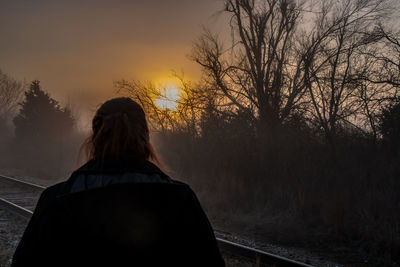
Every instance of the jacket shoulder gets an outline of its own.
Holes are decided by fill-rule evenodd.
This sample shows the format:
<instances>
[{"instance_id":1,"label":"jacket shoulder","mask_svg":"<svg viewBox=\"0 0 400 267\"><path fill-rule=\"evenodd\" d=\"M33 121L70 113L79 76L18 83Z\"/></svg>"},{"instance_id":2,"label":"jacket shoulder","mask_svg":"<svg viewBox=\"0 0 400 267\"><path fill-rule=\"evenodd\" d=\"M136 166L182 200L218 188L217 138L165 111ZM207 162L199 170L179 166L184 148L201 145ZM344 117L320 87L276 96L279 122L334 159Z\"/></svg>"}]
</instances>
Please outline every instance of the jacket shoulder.
<instances>
[{"instance_id":1,"label":"jacket shoulder","mask_svg":"<svg viewBox=\"0 0 400 267\"><path fill-rule=\"evenodd\" d=\"M57 200L57 197L66 193L66 182L62 182L48 187L41 193L40 197L36 206L35 212L41 213L49 207L55 204Z\"/></svg>"},{"instance_id":2,"label":"jacket shoulder","mask_svg":"<svg viewBox=\"0 0 400 267\"><path fill-rule=\"evenodd\" d=\"M192 190L189 185L181 181L173 179L170 178L173 184L178 185L184 187L188 188L186 189Z\"/></svg>"},{"instance_id":3,"label":"jacket shoulder","mask_svg":"<svg viewBox=\"0 0 400 267\"><path fill-rule=\"evenodd\" d=\"M48 198L54 197L54 199L57 195L65 193L66 189L66 182L62 182L55 184L46 188L42 193L41 196Z\"/></svg>"}]
</instances>

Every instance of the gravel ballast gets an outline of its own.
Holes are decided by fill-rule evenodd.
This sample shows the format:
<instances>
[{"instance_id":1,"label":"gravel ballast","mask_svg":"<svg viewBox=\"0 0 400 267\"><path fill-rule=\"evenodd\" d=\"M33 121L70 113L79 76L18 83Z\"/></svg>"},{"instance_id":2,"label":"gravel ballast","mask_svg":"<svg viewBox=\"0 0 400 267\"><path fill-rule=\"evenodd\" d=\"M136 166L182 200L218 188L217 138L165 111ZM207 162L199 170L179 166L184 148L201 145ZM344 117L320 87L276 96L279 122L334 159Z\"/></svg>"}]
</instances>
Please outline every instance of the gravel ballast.
<instances>
[{"instance_id":1,"label":"gravel ballast","mask_svg":"<svg viewBox=\"0 0 400 267\"><path fill-rule=\"evenodd\" d=\"M9 212L2 207L0 207L0 267L7 267L11 265L12 257L25 228L27 224L27 220L22 219L16 215Z\"/></svg>"}]
</instances>

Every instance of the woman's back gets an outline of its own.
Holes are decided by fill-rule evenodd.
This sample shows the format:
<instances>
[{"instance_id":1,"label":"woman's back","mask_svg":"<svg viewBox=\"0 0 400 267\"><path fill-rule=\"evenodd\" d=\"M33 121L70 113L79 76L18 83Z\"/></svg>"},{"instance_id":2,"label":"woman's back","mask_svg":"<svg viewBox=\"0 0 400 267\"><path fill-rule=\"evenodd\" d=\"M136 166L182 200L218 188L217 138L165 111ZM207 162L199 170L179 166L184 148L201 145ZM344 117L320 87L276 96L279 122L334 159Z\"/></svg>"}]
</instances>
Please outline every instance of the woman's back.
<instances>
[{"instance_id":1,"label":"woman's back","mask_svg":"<svg viewBox=\"0 0 400 267\"><path fill-rule=\"evenodd\" d=\"M185 184L171 180L156 167L149 162L121 165L121 161L107 164L100 170L95 168L95 162L91 161L74 173L68 181L47 189L39 201L36 214L32 219L24 235L25 240L21 242L14 256L13 266L37 265L44 266L157 266L223 266L224 264L219 252L212 229L193 191Z\"/></svg>"}]
</instances>

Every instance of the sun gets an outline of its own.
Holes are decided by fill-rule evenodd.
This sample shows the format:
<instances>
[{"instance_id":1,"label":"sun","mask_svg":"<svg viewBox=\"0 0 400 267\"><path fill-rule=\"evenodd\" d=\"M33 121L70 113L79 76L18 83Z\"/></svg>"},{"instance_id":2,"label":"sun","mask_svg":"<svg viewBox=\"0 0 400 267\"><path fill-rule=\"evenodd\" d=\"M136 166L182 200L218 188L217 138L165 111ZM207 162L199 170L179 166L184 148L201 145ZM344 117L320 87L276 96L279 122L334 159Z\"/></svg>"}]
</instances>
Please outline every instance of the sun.
<instances>
[{"instance_id":1,"label":"sun","mask_svg":"<svg viewBox=\"0 0 400 267\"><path fill-rule=\"evenodd\" d=\"M179 90L177 85L173 83L169 83L163 86L160 86L160 96L155 100L158 107L162 109L176 110L178 106L178 101L180 97L179 94Z\"/></svg>"}]
</instances>

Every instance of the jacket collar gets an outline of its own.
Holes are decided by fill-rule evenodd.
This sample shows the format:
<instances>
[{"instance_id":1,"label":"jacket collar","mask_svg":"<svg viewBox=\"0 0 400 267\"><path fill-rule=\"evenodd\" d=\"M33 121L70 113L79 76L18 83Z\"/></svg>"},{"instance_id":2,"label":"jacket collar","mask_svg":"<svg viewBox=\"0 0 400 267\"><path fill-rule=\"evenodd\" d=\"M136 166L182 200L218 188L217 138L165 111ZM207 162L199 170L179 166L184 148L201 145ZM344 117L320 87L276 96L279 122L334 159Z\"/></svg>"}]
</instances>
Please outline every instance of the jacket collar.
<instances>
[{"instance_id":1,"label":"jacket collar","mask_svg":"<svg viewBox=\"0 0 400 267\"><path fill-rule=\"evenodd\" d=\"M77 192L85 191L89 189L102 187L113 184L124 183L169 183L174 182L154 164L144 159L130 158L119 159L111 158L100 160L95 158L95 159L90 160L78 169L72 173L71 177L66 181L65 186L67 194Z\"/></svg>"},{"instance_id":2,"label":"jacket collar","mask_svg":"<svg viewBox=\"0 0 400 267\"><path fill-rule=\"evenodd\" d=\"M132 157L130 158L124 158L120 159L112 158L106 158L102 160L97 158L92 159L90 160L75 171L74 170L74 174L83 173L97 173L101 172L112 173L135 172L142 173L156 173L161 175L165 175L156 165L147 160Z\"/></svg>"}]
</instances>

